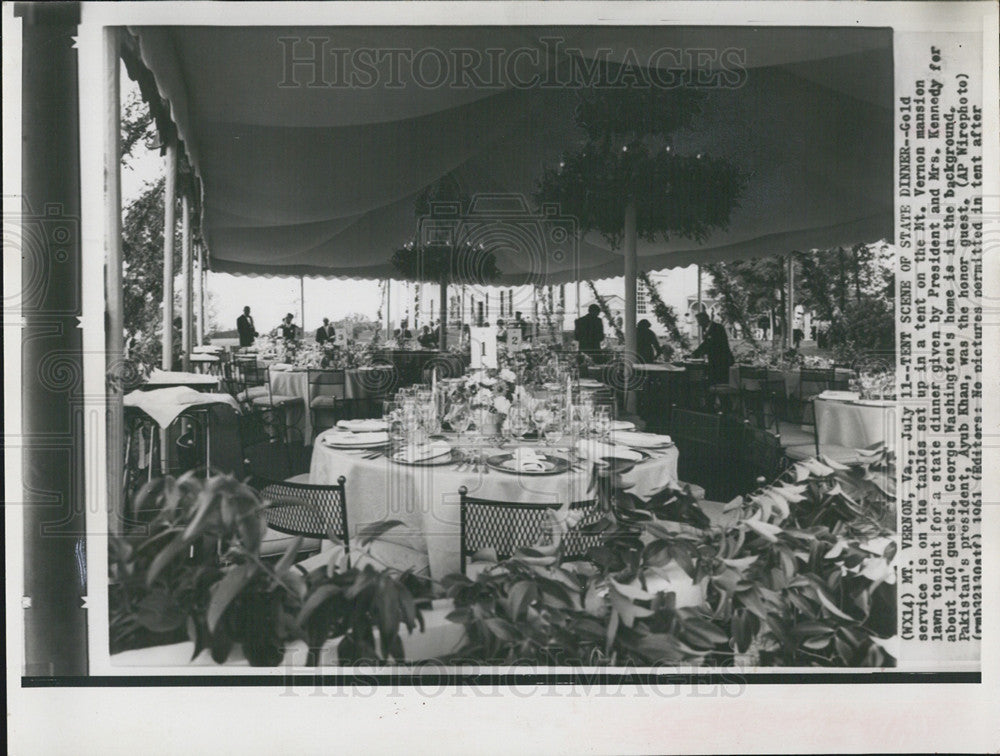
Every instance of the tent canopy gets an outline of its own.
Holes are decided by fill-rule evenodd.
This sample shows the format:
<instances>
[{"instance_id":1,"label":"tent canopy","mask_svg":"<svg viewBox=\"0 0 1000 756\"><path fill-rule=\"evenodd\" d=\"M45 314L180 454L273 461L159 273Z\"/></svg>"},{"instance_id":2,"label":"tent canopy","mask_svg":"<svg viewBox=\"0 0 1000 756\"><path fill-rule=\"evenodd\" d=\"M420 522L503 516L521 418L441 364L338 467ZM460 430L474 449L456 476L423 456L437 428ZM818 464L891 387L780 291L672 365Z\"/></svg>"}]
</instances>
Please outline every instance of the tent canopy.
<instances>
[{"instance_id":1,"label":"tent canopy","mask_svg":"<svg viewBox=\"0 0 1000 756\"><path fill-rule=\"evenodd\" d=\"M595 60L638 62L666 81L678 66L694 65L707 82L717 76L694 127L675 136L677 150L728 158L749 175L749 185L728 229L716 231L704 244L680 238L639 244L640 268L658 269L890 238L893 226L892 42L890 30L825 28L635 27L321 27L172 27L132 27L142 60L154 76L203 188L202 225L213 271L241 274L380 278L392 276L391 254L416 234L415 198L423 189L452 171L468 194L517 193L530 197L543 170L584 139L574 123L575 88ZM621 275L622 255L594 233L580 241L579 255L548 261L547 283ZM534 271L531 255L501 254L502 284L526 283ZM462 61L479 61L462 72Z\"/></svg>"}]
</instances>

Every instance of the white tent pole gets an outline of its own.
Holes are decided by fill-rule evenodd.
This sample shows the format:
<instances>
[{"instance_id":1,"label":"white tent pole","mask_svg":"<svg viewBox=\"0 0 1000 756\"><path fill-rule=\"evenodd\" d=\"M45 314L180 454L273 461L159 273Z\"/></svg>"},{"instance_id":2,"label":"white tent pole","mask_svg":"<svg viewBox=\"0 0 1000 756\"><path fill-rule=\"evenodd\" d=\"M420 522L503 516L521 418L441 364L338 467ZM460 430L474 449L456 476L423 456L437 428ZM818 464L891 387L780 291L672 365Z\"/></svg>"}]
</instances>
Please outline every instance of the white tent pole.
<instances>
[{"instance_id":1,"label":"white tent pole","mask_svg":"<svg viewBox=\"0 0 1000 756\"><path fill-rule=\"evenodd\" d=\"M105 260L105 290L108 321L107 346L107 363L109 368L116 363L124 374L122 253L121 234L120 53L120 37L116 27L105 27L104 32L104 61L103 72L105 88L104 156ZM108 390L107 435L107 458L109 525L112 533L120 532L123 509L124 466L122 457L124 449L124 431L122 386L111 383Z\"/></svg>"},{"instance_id":2,"label":"white tent pole","mask_svg":"<svg viewBox=\"0 0 1000 756\"><path fill-rule=\"evenodd\" d=\"M626 206L624 232L624 262L625 296L624 329L626 354L630 357L637 354L636 322L637 270L637 220L636 209L634 201L630 201Z\"/></svg>"},{"instance_id":3,"label":"white tent pole","mask_svg":"<svg viewBox=\"0 0 1000 756\"><path fill-rule=\"evenodd\" d=\"M785 331L785 346L787 350L792 347L794 343L792 335L794 316L794 276L793 257L790 253L787 257L787 280L788 286L786 326Z\"/></svg>"},{"instance_id":4,"label":"white tent pole","mask_svg":"<svg viewBox=\"0 0 1000 756\"><path fill-rule=\"evenodd\" d=\"M190 370L191 343L193 304L192 288L193 276L193 265L192 244L190 228L190 203L186 192L182 197L181 215L182 233L182 307L181 346L183 370Z\"/></svg>"},{"instance_id":5,"label":"white tent pole","mask_svg":"<svg viewBox=\"0 0 1000 756\"><path fill-rule=\"evenodd\" d=\"M300 276L300 311L302 335L305 336L305 320L304 297L304 276Z\"/></svg>"},{"instance_id":6,"label":"white tent pole","mask_svg":"<svg viewBox=\"0 0 1000 756\"><path fill-rule=\"evenodd\" d=\"M200 243L197 245L198 255L198 288L197 297L198 301L197 336L197 346L203 346L206 331L205 316L205 289L206 281L204 244Z\"/></svg>"},{"instance_id":7,"label":"white tent pole","mask_svg":"<svg viewBox=\"0 0 1000 756\"><path fill-rule=\"evenodd\" d=\"M392 315L391 304L391 278L386 278L385 295L386 333L387 340L392 338L393 334L393 324L394 320Z\"/></svg>"},{"instance_id":8,"label":"white tent pole","mask_svg":"<svg viewBox=\"0 0 1000 756\"><path fill-rule=\"evenodd\" d=\"M165 159L164 222L163 297L162 370L172 370L173 332L173 282L174 276L173 255L174 247L176 176L177 168L176 152L177 148L176 137L172 136L167 139Z\"/></svg>"}]
</instances>

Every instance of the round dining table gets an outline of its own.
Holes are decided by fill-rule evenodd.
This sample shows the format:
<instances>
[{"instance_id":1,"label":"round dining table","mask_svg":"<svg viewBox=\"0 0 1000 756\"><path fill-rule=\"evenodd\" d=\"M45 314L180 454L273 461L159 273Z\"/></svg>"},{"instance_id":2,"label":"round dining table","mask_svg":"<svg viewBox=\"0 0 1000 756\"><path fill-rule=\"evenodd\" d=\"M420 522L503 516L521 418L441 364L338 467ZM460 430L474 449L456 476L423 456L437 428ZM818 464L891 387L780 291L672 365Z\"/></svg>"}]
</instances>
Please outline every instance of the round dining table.
<instances>
[{"instance_id":1,"label":"round dining table","mask_svg":"<svg viewBox=\"0 0 1000 756\"><path fill-rule=\"evenodd\" d=\"M592 499L590 465L585 463L567 472L549 475L532 475L489 468L481 463L476 470L456 462L435 466L403 465L383 455L373 458L370 451L333 448L323 442L329 431L320 435L314 444L309 475L310 483L333 484L344 475L350 538L355 539L360 527L388 520L399 520L402 524L380 536L379 558L397 569L427 569L434 580L460 570L460 487L465 486L470 496L498 501L543 503L555 505ZM677 484L678 451L674 445L664 449L650 452L651 456L622 474L623 483L637 496L646 497L672 483ZM468 449L473 442L471 437L452 437L447 440L455 447ZM516 448L509 443L503 450L489 445L483 449L483 458ZM518 443L515 447L535 445Z\"/></svg>"}]
</instances>

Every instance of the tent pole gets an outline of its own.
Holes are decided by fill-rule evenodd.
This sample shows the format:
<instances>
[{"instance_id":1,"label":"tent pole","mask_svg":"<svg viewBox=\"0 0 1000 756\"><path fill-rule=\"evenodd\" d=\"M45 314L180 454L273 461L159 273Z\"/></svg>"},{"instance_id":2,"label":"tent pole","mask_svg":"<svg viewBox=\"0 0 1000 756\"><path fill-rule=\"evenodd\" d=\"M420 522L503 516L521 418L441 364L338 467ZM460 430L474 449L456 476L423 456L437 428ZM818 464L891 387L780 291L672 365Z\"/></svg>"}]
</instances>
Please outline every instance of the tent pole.
<instances>
[{"instance_id":1,"label":"tent pole","mask_svg":"<svg viewBox=\"0 0 1000 756\"><path fill-rule=\"evenodd\" d=\"M181 216L182 232L182 309L181 316L182 320L181 335L182 368L185 372L190 370L193 299L192 295L193 267L192 243L190 229L190 203L186 191L182 196Z\"/></svg>"},{"instance_id":2,"label":"tent pole","mask_svg":"<svg viewBox=\"0 0 1000 756\"><path fill-rule=\"evenodd\" d=\"M304 276L300 276L300 313L302 334L304 339L305 333L305 320L304 297Z\"/></svg>"},{"instance_id":3,"label":"tent pole","mask_svg":"<svg viewBox=\"0 0 1000 756\"><path fill-rule=\"evenodd\" d=\"M447 349L447 298L448 286L447 281L443 279L440 284L439 289L440 322L439 339L439 349L443 350Z\"/></svg>"},{"instance_id":4,"label":"tent pole","mask_svg":"<svg viewBox=\"0 0 1000 756\"><path fill-rule=\"evenodd\" d=\"M794 264L793 257L790 253L787 257L787 274L788 288L787 307L788 307L785 345L786 349L790 349L794 344L794 340L792 336L794 317Z\"/></svg>"},{"instance_id":5,"label":"tent pole","mask_svg":"<svg viewBox=\"0 0 1000 756\"><path fill-rule=\"evenodd\" d=\"M173 334L174 233L176 224L175 209L177 161L176 153L177 149L176 137L172 135L167 139L165 161L164 220L164 233L163 240L164 248L163 271L163 324L161 366L164 371L172 370Z\"/></svg>"},{"instance_id":6,"label":"tent pole","mask_svg":"<svg viewBox=\"0 0 1000 756\"><path fill-rule=\"evenodd\" d=\"M625 332L625 360L630 361L637 358L636 314L637 302L637 213L634 199L630 199L625 210L624 237L624 262L625 296L624 328ZM629 390L626 394L626 406L628 412L635 412L635 393Z\"/></svg>"},{"instance_id":7,"label":"tent pole","mask_svg":"<svg viewBox=\"0 0 1000 756\"><path fill-rule=\"evenodd\" d=\"M392 338L393 332L393 328L392 326L393 320L391 308L391 278L387 278L385 282L385 302L386 324L386 339L388 340Z\"/></svg>"},{"instance_id":8,"label":"tent pole","mask_svg":"<svg viewBox=\"0 0 1000 756\"><path fill-rule=\"evenodd\" d=\"M204 342L206 330L205 323L205 288L206 280L204 247L203 243L198 243L197 247L198 253L198 290L197 297L198 301L197 336L197 346L203 346Z\"/></svg>"},{"instance_id":9,"label":"tent pole","mask_svg":"<svg viewBox=\"0 0 1000 756\"><path fill-rule=\"evenodd\" d=\"M107 26L104 30L104 53L105 111L104 135L105 281L106 309L108 319L107 344L107 364L109 376L115 374L114 365L124 374L123 315L123 270L121 232L121 207L120 78L120 41L118 29ZM120 533L124 509L123 500L124 462L122 456L124 446L123 389L119 382L109 382L107 397L107 486L109 530L113 533Z\"/></svg>"}]
</instances>

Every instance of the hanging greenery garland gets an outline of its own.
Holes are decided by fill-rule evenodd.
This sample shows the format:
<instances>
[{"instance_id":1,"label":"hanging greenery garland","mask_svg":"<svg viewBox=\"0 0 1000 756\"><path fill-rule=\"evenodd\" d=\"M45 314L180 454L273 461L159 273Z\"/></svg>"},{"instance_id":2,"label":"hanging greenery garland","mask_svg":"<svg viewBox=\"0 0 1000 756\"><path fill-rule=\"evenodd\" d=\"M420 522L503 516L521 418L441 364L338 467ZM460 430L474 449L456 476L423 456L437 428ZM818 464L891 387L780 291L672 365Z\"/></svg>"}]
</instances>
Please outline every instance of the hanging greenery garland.
<instances>
[{"instance_id":1,"label":"hanging greenery garland","mask_svg":"<svg viewBox=\"0 0 1000 756\"><path fill-rule=\"evenodd\" d=\"M640 271L639 276L645 288L655 316L661 325L666 329L672 345L683 351L689 350L690 346L688 338L679 329L677 325L677 316L674 308L664 303L655 284L646 271Z\"/></svg>"},{"instance_id":2,"label":"hanging greenery garland","mask_svg":"<svg viewBox=\"0 0 1000 756\"><path fill-rule=\"evenodd\" d=\"M593 295L605 318L614 330L619 343L624 343L624 335L622 330L618 325L611 310L603 296L599 294L592 280L587 280L587 283Z\"/></svg>"}]
</instances>

